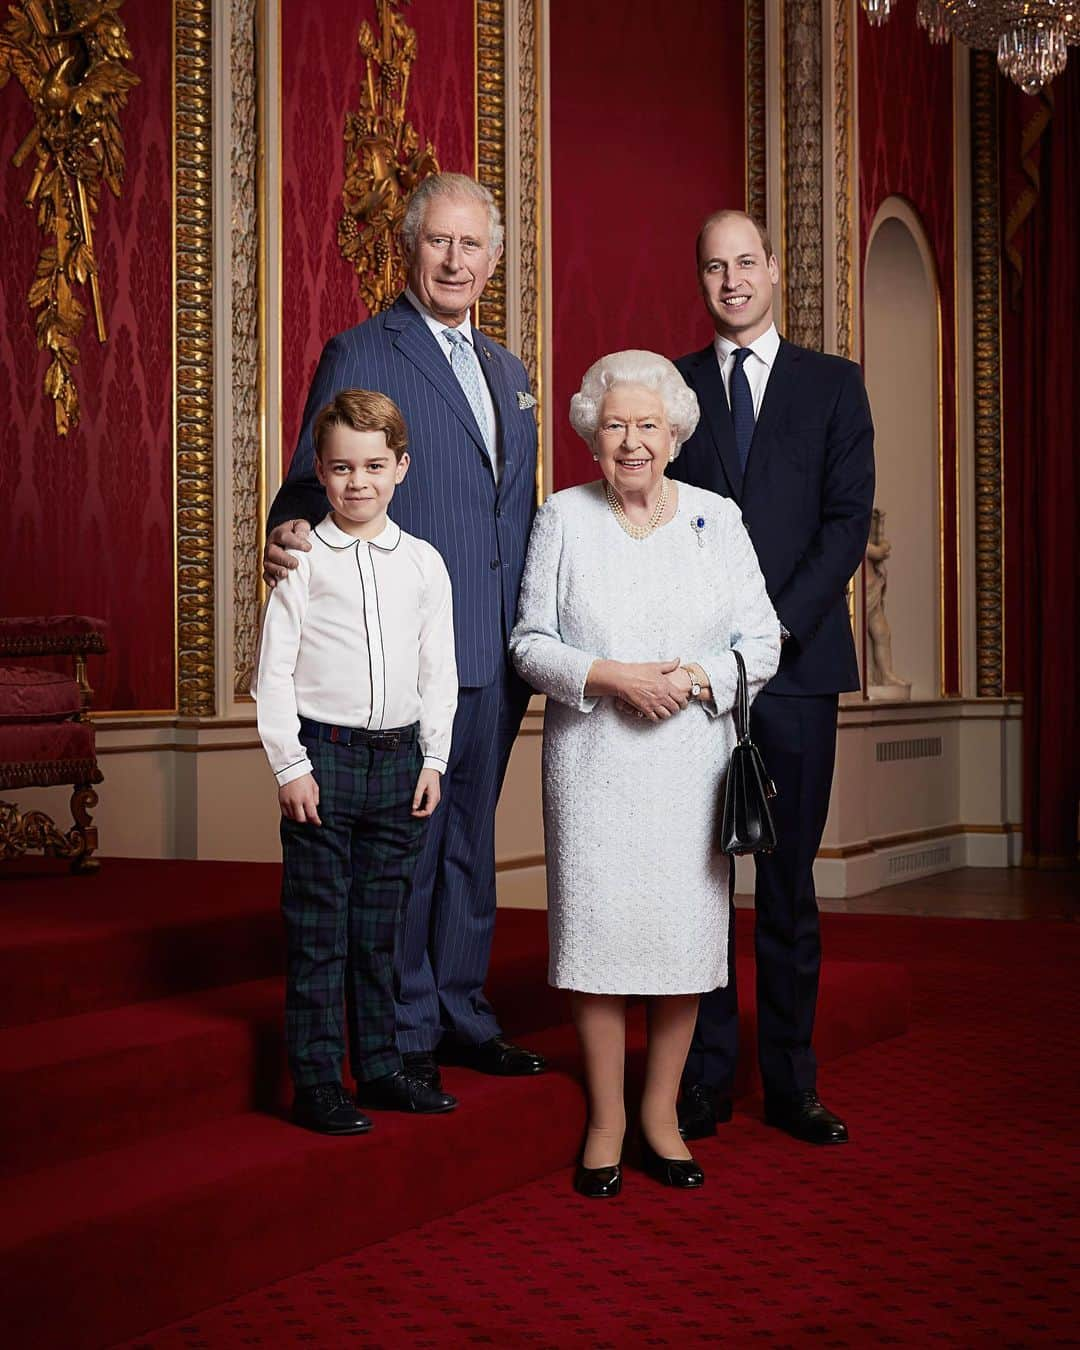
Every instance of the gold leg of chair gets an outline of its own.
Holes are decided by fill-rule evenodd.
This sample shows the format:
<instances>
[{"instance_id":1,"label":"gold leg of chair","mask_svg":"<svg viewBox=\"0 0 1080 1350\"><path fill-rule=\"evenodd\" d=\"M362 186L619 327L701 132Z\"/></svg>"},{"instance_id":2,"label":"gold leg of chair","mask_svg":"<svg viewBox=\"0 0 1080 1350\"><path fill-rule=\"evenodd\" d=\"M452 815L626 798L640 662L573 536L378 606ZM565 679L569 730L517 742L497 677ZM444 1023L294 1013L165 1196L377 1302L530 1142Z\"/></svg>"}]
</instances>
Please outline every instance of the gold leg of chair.
<instances>
[{"instance_id":1,"label":"gold leg of chair","mask_svg":"<svg viewBox=\"0 0 1080 1350\"><path fill-rule=\"evenodd\" d=\"M100 869L100 861L92 856L98 845L97 827L92 824L90 813L98 802L97 794L90 782L76 785L71 798L71 811L75 824L68 837L74 850L71 863L71 871L76 874L92 874Z\"/></svg>"}]
</instances>

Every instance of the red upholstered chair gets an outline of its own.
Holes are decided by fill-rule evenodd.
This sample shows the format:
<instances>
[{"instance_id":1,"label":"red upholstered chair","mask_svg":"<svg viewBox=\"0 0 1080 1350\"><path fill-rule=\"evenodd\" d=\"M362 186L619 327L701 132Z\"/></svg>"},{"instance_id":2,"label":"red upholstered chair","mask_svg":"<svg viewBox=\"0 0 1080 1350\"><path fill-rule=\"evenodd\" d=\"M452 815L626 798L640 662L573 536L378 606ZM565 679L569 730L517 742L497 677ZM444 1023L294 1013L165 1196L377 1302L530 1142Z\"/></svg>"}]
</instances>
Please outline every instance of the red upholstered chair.
<instances>
[{"instance_id":1,"label":"red upholstered chair","mask_svg":"<svg viewBox=\"0 0 1080 1350\"><path fill-rule=\"evenodd\" d=\"M15 857L29 850L42 849L47 855L70 858L74 872L96 871L99 862L91 857L97 846L97 831L89 816L98 799L93 786L103 780L96 761L94 728L86 716L92 694L86 671L86 655L106 652L105 624L98 619L67 615L42 618L0 618L0 790L72 784L71 808L74 824L65 834L45 812L32 810L21 814L13 802L0 801L0 860ZM74 674L22 665L24 658L59 655L74 657Z\"/></svg>"}]
</instances>

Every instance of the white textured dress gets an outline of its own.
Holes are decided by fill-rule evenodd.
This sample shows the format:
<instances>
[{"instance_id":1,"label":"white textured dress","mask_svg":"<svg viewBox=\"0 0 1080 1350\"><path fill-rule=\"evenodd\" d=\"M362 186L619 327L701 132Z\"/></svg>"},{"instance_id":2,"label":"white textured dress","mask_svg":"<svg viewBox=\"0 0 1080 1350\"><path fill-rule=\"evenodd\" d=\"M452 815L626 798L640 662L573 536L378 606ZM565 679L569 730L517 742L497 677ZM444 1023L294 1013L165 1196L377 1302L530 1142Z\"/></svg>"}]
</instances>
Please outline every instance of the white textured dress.
<instances>
[{"instance_id":1,"label":"white textured dress","mask_svg":"<svg viewBox=\"0 0 1080 1350\"><path fill-rule=\"evenodd\" d=\"M544 730L543 785L549 904L550 984L590 993L649 995L706 992L727 982L728 862L717 841L721 788L735 737L731 714L737 684L733 646L743 654L752 697L772 675L779 660L779 625L737 505L718 495L680 483L676 515L644 541L626 535L606 503L601 482L557 492L540 509L533 528L510 652L523 679L547 695ZM657 724L619 711L613 700L584 697L586 677L595 659L636 662L672 659L697 663L707 672L716 706L697 703Z\"/></svg>"}]
</instances>

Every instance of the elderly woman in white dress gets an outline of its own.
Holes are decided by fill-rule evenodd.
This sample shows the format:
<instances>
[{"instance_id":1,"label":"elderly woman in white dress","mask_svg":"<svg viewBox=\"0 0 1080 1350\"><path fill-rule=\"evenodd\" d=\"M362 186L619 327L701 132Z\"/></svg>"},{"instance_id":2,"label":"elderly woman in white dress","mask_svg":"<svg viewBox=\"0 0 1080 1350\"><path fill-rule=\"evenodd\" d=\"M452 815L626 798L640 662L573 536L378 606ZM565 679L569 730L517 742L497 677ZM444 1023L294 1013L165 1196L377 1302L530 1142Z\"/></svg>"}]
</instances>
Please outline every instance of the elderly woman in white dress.
<instances>
[{"instance_id":1,"label":"elderly woman in white dress","mask_svg":"<svg viewBox=\"0 0 1080 1350\"><path fill-rule=\"evenodd\" d=\"M670 1186L700 1186L705 1178L678 1133L675 1101L696 1018L698 996L726 983L730 863L717 846L722 784L735 738L731 715L738 680L733 648L744 657L751 696L776 672L780 647L779 625L737 506L727 498L667 479L664 471L699 422L698 400L669 361L651 352L629 351L606 356L591 367L571 405L571 420L601 468L601 481L555 493L540 509L533 530L510 652L522 677L546 695L543 778L549 900L550 983L568 989L583 1051L590 1108L589 1125L574 1186L591 1197L617 1194L622 1184L626 999L635 994L648 999L648 1052L640 1118L646 1171Z\"/></svg>"}]
</instances>

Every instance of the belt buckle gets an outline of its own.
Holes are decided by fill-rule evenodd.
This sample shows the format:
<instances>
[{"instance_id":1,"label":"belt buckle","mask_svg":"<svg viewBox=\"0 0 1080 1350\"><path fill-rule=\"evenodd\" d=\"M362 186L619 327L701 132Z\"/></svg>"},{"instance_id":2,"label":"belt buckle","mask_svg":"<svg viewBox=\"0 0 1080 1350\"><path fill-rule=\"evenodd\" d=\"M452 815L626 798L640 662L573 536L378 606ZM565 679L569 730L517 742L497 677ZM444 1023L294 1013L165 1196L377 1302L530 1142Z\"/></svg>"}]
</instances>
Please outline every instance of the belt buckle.
<instances>
[{"instance_id":1,"label":"belt buckle","mask_svg":"<svg viewBox=\"0 0 1080 1350\"><path fill-rule=\"evenodd\" d=\"M398 732L382 733L382 748L389 750L395 750L399 747L400 741L400 735Z\"/></svg>"}]
</instances>

